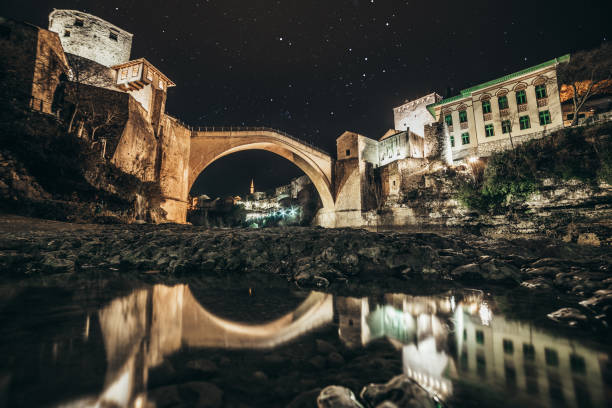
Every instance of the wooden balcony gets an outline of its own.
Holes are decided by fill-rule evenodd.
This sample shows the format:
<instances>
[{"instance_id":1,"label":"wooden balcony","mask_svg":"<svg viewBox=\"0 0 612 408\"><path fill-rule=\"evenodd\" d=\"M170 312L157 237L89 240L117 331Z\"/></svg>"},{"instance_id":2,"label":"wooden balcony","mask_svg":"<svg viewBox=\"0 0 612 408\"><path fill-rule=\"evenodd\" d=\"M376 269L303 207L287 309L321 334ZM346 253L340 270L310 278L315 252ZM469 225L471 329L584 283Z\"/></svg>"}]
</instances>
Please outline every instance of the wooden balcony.
<instances>
[{"instance_id":1,"label":"wooden balcony","mask_svg":"<svg viewBox=\"0 0 612 408\"><path fill-rule=\"evenodd\" d=\"M518 112L527 112L528 108L528 106L525 102L525 104L521 104L517 106L518 110Z\"/></svg>"},{"instance_id":2,"label":"wooden balcony","mask_svg":"<svg viewBox=\"0 0 612 408\"><path fill-rule=\"evenodd\" d=\"M492 119L492 113L487 113L483 114L484 121L491 121Z\"/></svg>"},{"instance_id":3,"label":"wooden balcony","mask_svg":"<svg viewBox=\"0 0 612 408\"><path fill-rule=\"evenodd\" d=\"M541 99L537 99L537 106L539 107L543 107L548 105L548 99L546 98L539 98Z\"/></svg>"},{"instance_id":4,"label":"wooden balcony","mask_svg":"<svg viewBox=\"0 0 612 408\"><path fill-rule=\"evenodd\" d=\"M464 123L460 123L460 128L463 130L468 129L468 122L462 122Z\"/></svg>"}]
</instances>

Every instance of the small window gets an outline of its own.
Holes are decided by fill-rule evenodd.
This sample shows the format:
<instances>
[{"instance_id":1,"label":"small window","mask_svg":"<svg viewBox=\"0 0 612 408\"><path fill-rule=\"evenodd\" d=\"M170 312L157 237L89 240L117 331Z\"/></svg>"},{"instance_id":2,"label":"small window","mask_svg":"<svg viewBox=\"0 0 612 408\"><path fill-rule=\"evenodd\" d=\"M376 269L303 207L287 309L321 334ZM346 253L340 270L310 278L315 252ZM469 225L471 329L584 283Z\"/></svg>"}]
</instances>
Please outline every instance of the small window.
<instances>
[{"instance_id":1,"label":"small window","mask_svg":"<svg viewBox=\"0 0 612 408\"><path fill-rule=\"evenodd\" d=\"M540 125L543 126L552 123L551 120L550 112L547 110L545 111L543 111L539 112L539 117Z\"/></svg>"},{"instance_id":2,"label":"small window","mask_svg":"<svg viewBox=\"0 0 612 408\"><path fill-rule=\"evenodd\" d=\"M571 354L570 357L570 362L571 370L576 373L584 374L586 371L586 364L584 358L580 356L575 354Z\"/></svg>"},{"instance_id":3,"label":"small window","mask_svg":"<svg viewBox=\"0 0 612 408\"><path fill-rule=\"evenodd\" d=\"M486 114L491 113L491 105L490 100L486 100L482 102L482 106L483 114Z\"/></svg>"},{"instance_id":4,"label":"small window","mask_svg":"<svg viewBox=\"0 0 612 408\"><path fill-rule=\"evenodd\" d=\"M583 113L579 113L578 115L578 119L582 119L585 118L586 115Z\"/></svg>"},{"instance_id":5,"label":"small window","mask_svg":"<svg viewBox=\"0 0 612 408\"><path fill-rule=\"evenodd\" d=\"M520 125L520 129L522 130L531 128L530 127L530 120L529 116L521 116L519 119Z\"/></svg>"},{"instance_id":6,"label":"small window","mask_svg":"<svg viewBox=\"0 0 612 408\"><path fill-rule=\"evenodd\" d=\"M450 135L450 139L451 147L455 147L455 140L453 135Z\"/></svg>"},{"instance_id":7,"label":"small window","mask_svg":"<svg viewBox=\"0 0 612 408\"><path fill-rule=\"evenodd\" d=\"M74 26L77 27L83 27L84 25L84 21L81 19L75 19Z\"/></svg>"},{"instance_id":8,"label":"small window","mask_svg":"<svg viewBox=\"0 0 612 408\"><path fill-rule=\"evenodd\" d=\"M462 144L465 145L469 144L470 142L469 132L468 134L467 132L462 134Z\"/></svg>"},{"instance_id":9,"label":"small window","mask_svg":"<svg viewBox=\"0 0 612 408\"><path fill-rule=\"evenodd\" d=\"M346 153L346 156L350 156L350 149L347 149L345 153Z\"/></svg>"},{"instance_id":10,"label":"small window","mask_svg":"<svg viewBox=\"0 0 612 408\"><path fill-rule=\"evenodd\" d=\"M525 360L534 361L535 359L535 349L533 345L531 344L523 344L523 352L524 358Z\"/></svg>"},{"instance_id":11,"label":"small window","mask_svg":"<svg viewBox=\"0 0 612 408\"><path fill-rule=\"evenodd\" d=\"M396 185L396 181L394 180L393 182L393 186L395 186Z\"/></svg>"},{"instance_id":12,"label":"small window","mask_svg":"<svg viewBox=\"0 0 612 408\"><path fill-rule=\"evenodd\" d=\"M574 114L572 113L573 114L568 114L567 116L567 120L573 120L574 118Z\"/></svg>"},{"instance_id":13,"label":"small window","mask_svg":"<svg viewBox=\"0 0 612 408\"><path fill-rule=\"evenodd\" d=\"M503 121L502 122L502 133L507 134L505 133L510 133L512 130L512 126L510 120L505 120Z\"/></svg>"},{"instance_id":14,"label":"small window","mask_svg":"<svg viewBox=\"0 0 612 408\"><path fill-rule=\"evenodd\" d=\"M512 355L514 352L513 343L512 341L507 339L503 339L503 349L505 354L507 354Z\"/></svg>"},{"instance_id":15,"label":"small window","mask_svg":"<svg viewBox=\"0 0 612 408\"><path fill-rule=\"evenodd\" d=\"M164 82L161 80L159 80L158 86L159 84L159 88L163 90L164 88Z\"/></svg>"},{"instance_id":16,"label":"small window","mask_svg":"<svg viewBox=\"0 0 612 408\"><path fill-rule=\"evenodd\" d=\"M486 137L489 137L494 136L494 128L493 124L489 124L485 125L485 133Z\"/></svg>"},{"instance_id":17,"label":"small window","mask_svg":"<svg viewBox=\"0 0 612 408\"><path fill-rule=\"evenodd\" d=\"M463 110L459 112L459 115L460 123L464 123L468 121L467 112L466 110Z\"/></svg>"},{"instance_id":18,"label":"small window","mask_svg":"<svg viewBox=\"0 0 612 408\"><path fill-rule=\"evenodd\" d=\"M452 126L453 124L452 116L451 114L447 114L446 116L445 114L445 121L448 126Z\"/></svg>"},{"instance_id":19,"label":"small window","mask_svg":"<svg viewBox=\"0 0 612 408\"><path fill-rule=\"evenodd\" d=\"M121 79L123 80L127 79L128 75L128 70L129 69L125 68L123 70L122 68L121 75Z\"/></svg>"},{"instance_id":20,"label":"small window","mask_svg":"<svg viewBox=\"0 0 612 408\"><path fill-rule=\"evenodd\" d=\"M69 30L65 30L64 33L64 37L70 37L71 34Z\"/></svg>"},{"instance_id":21,"label":"small window","mask_svg":"<svg viewBox=\"0 0 612 408\"><path fill-rule=\"evenodd\" d=\"M118 41L118 33L111 31L109 34L109 38L114 41Z\"/></svg>"},{"instance_id":22,"label":"small window","mask_svg":"<svg viewBox=\"0 0 612 408\"><path fill-rule=\"evenodd\" d=\"M547 91L545 83L540 85L537 85L535 89L537 99L542 99L547 97Z\"/></svg>"},{"instance_id":23,"label":"small window","mask_svg":"<svg viewBox=\"0 0 612 408\"><path fill-rule=\"evenodd\" d=\"M547 365L552 366L558 366L559 361L558 358L558 354L556 350L545 348L545 360Z\"/></svg>"},{"instance_id":24,"label":"small window","mask_svg":"<svg viewBox=\"0 0 612 408\"><path fill-rule=\"evenodd\" d=\"M486 374L486 360L484 355L482 354L477 354L476 358L477 368L477 372L479 376L484 377Z\"/></svg>"},{"instance_id":25,"label":"small window","mask_svg":"<svg viewBox=\"0 0 612 408\"><path fill-rule=\"evenodd\" d=\"M501 110L509 108L507 96L503 95L505 96L502 96L498 97L498 101L499 109Z\"/></svg>"},{"instance_id":26,"label":"small window","mask_svg":"<svg viewBox=\"0 0 612 408\"><path fill-rule=\"evenodd\" d=\"M153 72L149 69L147 69L147 78L149 81L153 81Z\"/></svg>"},{"instance_id":27,"label":"small window","mask_svg":"<svg viewBox=\"0 0 612 408\"><path fill-rule=\"evenodd\" d=\"M526 91L525 90L521 90L516 92L516 100L518 105L522 105L527 103Z\"/></svg>"},{"instance_id":28,"label":"small window","mask_svg":"<svg viewBox=\"0 0 612 408\"><path fill-rule=\"evenodd\" d=\"M140 66L136 65L132 67L132 77L137 77L139 73L139 67Z\"/></svg>"}]
</instances>

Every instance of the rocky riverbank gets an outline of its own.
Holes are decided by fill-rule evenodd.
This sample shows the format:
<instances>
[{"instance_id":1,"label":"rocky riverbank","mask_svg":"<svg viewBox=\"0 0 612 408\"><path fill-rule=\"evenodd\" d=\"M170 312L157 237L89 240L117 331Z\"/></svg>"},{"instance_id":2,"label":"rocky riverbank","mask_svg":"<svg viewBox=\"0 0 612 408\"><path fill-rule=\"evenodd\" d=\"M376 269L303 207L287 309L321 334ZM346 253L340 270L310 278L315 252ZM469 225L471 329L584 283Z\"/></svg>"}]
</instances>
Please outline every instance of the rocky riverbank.
<instances>
[{"instance_id":1,"label":"rocky riverbank","mask_svg":"<svg viewBox=\"0 0 612 408\"><path fill-rule=\"evenodd\" d=\"M190 226L168 225L81 225L10 217L0 220L0 266L4 272L1 278L5 283L79 284L98 279L122 278L153 282L199 281L211 285L224 285L228 279L236 278L245 285L259 284L269 286L288 285L336 292L410 291L461 285L488 289L492 286L566 296L571 307L551 314L551 318L568 325L593 324L607 326L612 315L612 279L610 267L612 255L608 249L578 245L557 240L517 240L495 239L458 232L448 233L378 233L354 229L290 228L255 230L209 230Z\"/></svg>"}]
</instances>

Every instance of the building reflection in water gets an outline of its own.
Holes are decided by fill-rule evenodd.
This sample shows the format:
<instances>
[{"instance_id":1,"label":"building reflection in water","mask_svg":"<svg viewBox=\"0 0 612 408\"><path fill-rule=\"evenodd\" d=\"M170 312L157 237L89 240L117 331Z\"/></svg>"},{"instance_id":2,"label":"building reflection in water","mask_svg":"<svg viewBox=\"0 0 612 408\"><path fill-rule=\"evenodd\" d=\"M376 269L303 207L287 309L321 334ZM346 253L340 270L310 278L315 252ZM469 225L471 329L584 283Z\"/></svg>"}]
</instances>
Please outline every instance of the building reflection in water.
<instances>
[{"instance_id":1,"label":"building reflection in water","mask_svg":"<svg viewBox=\"0 0 612 408\"><path fill-rule=\"evenodd\" d=\"M339 338L349 348L361 348L376 339L387 338L397 349L405 373L431 392L446 400L452 397L454 388L471 383L489 388L492 392L509 393L518 401L530 401L531 406L606 406L606 389L602 379L609 356L569 339L555 336L528 323L509 320L494 314L480 292L472 291L432 297L389 294L379 299L344 297L312 292L297 309L271 322L258 325L238 323L215 316L200 304L186 285L169 286L157 285L152 288L137 290L130 295L113 301L97 313L106 353L107 367L104 389L101 395L73 401L65 406L146 406L148 371L162 363L165 358L185 347L243 349L270 349L290 342L309 332L337 321ZM91 323L88 315L85 325L87 334Z\"/></svg>"}]
</instances>

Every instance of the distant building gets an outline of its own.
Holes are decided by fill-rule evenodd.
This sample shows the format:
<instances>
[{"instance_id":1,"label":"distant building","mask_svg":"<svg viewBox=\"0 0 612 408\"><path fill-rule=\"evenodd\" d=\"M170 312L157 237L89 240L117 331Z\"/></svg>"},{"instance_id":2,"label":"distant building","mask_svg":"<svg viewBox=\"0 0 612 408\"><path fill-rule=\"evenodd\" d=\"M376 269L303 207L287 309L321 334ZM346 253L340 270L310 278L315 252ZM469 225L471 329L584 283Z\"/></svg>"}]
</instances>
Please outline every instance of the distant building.
<instances>
[{"instance_id":1,"label":"distant building","mask_svg":"<svg viewBox=\"0 0 612 408\"><path fill-rule=\"evenodd\" d=\"M543 132L557 129L563 127L563 118L557 82L556 68L559 63L569 60L569 54L523 70L462 90L459 95L436 102L427 107L436 121L442 121L447 124L453 157L455 161L473 156L479 157L488 156L494 151L507 149L513 144L543 136Z\"/></svg>"}]
</instances>

